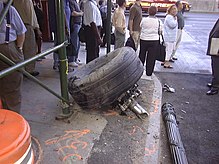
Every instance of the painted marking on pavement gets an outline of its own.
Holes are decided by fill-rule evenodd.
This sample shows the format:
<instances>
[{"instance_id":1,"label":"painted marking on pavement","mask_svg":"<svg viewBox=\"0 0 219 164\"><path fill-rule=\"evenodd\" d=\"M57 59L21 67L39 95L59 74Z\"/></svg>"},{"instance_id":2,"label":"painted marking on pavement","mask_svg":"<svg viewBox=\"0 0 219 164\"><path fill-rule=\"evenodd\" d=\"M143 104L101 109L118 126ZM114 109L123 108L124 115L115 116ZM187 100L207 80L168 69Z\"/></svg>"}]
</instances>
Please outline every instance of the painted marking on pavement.
<instances>
[{"instance_id":1,"label":"painted marking on pavement","mask_svg":"<svg viewBox=\"0 0 219 164\"><path fill-rule=\"evenodd\" d=\"M156 113L158 113L159 109L160 101L159 99L155 99L152 103L153 107L154 110L151 112L150 113L151 116Z\"/></svg>"},{"instance_id":2,"label":"painted marking on pavement","mask_svg":"<svg viewBox=\"0 0 219 164\"><path fill-rule=\"evenodd\" d=\"M80 153L81 152L85 150L83 149L86 149L88 145L88 143L84 141L82 141L82 139L86 134L90 133L90 131L89 129L85 129L83 130L75 130L65 131L65 134L59 137L55 137L47 140L45 142L46 145L51 145L55 144L58 145L58 151L57 151L59 155L63 156L64 157L60 157L62 161L70 160L69 161L81 160L83 159Z\"/></svg>"},{"instance_id":3,"label":"painted marking on pavement","mask_svg":"<svg viewBox=\"0 0 219 164\"><path fill-rule=\"evenodd\" d=\"M109 110L103 114L105 115L103 116L115 116L119 115L119 113L113 110Z\"/></svg>"},{"instance_id":4,"label":"painted marking on pavement","mask_svg":"<svg viewBox=\"0 0 219 164\"><path fill-rule=\"evenodd\" d=\"M144 132L142 128L138 126L133 126L132 132L129 133L129 135L132 135L136 133L137 129L138 129L143 133Z\"/></svg>"},{"instance_id":5,"label":"painted marking on pavement","mask_svg":"<svg viewBox=\"0 0 219 164\"><path fill-rule=\"evenodd\" d=\"M154 144L153 143L152 147L146 147L145 150L145 156L150 156L156 153L157 149L158 150L156 145Z\"/></svg>"}]
</instances>

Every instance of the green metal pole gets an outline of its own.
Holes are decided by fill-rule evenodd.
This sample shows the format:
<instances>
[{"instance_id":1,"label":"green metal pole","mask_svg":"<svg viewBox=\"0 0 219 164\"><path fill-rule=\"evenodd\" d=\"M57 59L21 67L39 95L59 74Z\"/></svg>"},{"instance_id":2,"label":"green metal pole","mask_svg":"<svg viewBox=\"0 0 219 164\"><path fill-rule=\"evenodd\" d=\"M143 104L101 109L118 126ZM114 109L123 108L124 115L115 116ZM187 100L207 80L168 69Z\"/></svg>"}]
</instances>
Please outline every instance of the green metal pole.
<instances>
[{"instance_id":1,"label":"green metal pole","mask_svg":"<svg viewBox=\"0 0 219 164\"><path fill-rule=\"evenodd\" d=\"M9 0L7 3L6 7L4 9L0 14L0 26L1 24L4 19L6 15L8 10L9 10L9 8L11 5L13 1L14 0Z\"/></svg>"},{"instance_id":2,"label":"green metal pole","mask_svg":"<svg viewBox=\"0 0 219 164\"><path fill-rule=\"evenodd\" d=\"M107 45L107 53L111 52L110 51L111 43L111 12L112 4L111 0L107 0L107 27L106 31Z\"/></svg>"},{"instance_id":3,"label":"green metal pole","mask_svg":"<svg viewBox=\"0 0 219 164\"><path fill-rule=\"evenodd\" d=\"M60 76L61 90L61 94L65 99L69 101L68 89L67 84L68 64L66 54L66 48L62 48L58 51L60 63ZM64 9L64 5L63 0L55 0L56 8L57 26L57 40L58 44L64 42L66 37L65 32L65 22ZM70 114L69 106L64 107L63 105L63 114L66 115ZM64 106L64 101L63 104Z\"/></svg>"},{"instance_id":4,"label":"green metal pole","mask_svg":"<svg viewBox=\"0 0 219 164\"><path fill-rule=\"evenodd\" d=\"M34 77L29 73L24 70L25 69L20 68L19 71L21 72L26 76L36 83L38 84L45 89L55 96L63 101L64 101L69 104L70 104L67 100L62 97L51 89L49 88L36 78ZM11 66L15 65L15 63L13 61L6 57L2 54L0 52L0 59L6 63Z\"/></svg>"}]
</instances>

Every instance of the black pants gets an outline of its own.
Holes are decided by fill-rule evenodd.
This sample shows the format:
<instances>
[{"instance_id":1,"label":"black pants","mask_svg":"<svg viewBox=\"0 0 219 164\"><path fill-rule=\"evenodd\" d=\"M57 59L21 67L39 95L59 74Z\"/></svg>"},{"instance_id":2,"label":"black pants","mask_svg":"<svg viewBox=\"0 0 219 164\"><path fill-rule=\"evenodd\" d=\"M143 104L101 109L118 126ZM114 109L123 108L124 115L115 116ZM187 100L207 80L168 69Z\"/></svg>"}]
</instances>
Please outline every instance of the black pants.
<instances>
[{"instance_id":1,"label":"black pants","mask_svg":"<svg viewBox=\"0 0 219 164\"><path fill-rule=\"evenodd\" d=\"M85 26L85 30L86 42L86 51L87 49L86 63L88 63L96 58L100 57L99 56L99 45L98 45L96 37L91 27L89 26Z\"/></svg>"},{"instance_id":2,"label":"black pants","mask_svg":"<svg viewBox=\"0 0 219 164\"><path fill-rule=\"evenodd\" d=\"M212 79L212 86L216 88L219 88L219 56L211 56L212 73L213 78Z\"/></svg>"},{"instance_id":3,"label":"black pants","mask_svg":"<svg viewBox=\"0 0 219 164\"><path fill-rule=\"evenodd\" d=\"M104 18L102 21L103 26L101 30L101 35L100 35L103 41L102 47L103 46L105 46L107 41L106 38L107 22L106 18L105 20Z\"/></svg>"},{"instance_id":4,"label":"black pants","mask_svg":"<svg viewBox=\"0 0 219 164\"><path fill-rule=\"evenodd\" d=\"M144 40L140 40L140 48L139 57L143 65L144 65L145 61L146 58L146 74L147 76L151 76L154 70L155 63L156 59L156 55L157 47L159 42L158 40L152 41L146 40L148 41ZM147 54L147 59L146 57Z\"/></svg>"}]
</instances>

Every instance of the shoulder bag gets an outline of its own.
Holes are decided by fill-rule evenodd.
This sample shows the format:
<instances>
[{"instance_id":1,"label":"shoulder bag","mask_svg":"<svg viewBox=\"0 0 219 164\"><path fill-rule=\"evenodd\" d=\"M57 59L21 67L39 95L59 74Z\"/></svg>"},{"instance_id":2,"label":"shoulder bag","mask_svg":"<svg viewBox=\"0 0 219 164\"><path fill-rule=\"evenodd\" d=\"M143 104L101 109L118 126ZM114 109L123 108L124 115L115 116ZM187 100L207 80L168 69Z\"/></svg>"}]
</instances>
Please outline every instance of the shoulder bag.
<instances>
[{"instance_id":1,"label":"shoulder bag","mask_svg":"<svg viewBox=\"0 0 219 164\"><path fill-rule=\"evenodd\" d=\"M166 57L166 48L164 44L164 40L163 36L160 31L161 31L160 28L160 22L158 18L159 25L158 29L159 41L159 42L157 50L156 60L159 61L164 62ZM161 38L162 36L162 43L161 41L160 37Z\"/></svg>"}]
</instances>

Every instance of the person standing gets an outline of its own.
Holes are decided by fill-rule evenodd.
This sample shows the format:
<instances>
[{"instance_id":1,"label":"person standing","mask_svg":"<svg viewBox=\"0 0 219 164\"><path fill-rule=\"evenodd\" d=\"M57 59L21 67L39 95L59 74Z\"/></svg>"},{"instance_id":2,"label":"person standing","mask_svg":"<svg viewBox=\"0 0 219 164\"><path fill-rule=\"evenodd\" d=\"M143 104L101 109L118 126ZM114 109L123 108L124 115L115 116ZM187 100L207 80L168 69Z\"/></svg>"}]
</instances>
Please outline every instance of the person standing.
<instances>
[{"instance_id":1,"label":"person standing","mask_svg":"<svg viewBox=\"0 0 219 164\"><path fill-rule=\"evenodd\" d=\"M63 3L64 1L64 6L65 16L65 20L66 18L65 23L66 25L64 26L66 26L69 33L70 29L70 21L71 13L70 4L70 0L64 0Z\"/></svg>"},{"instance_id":2,"label":"person standing","mask_svg":"<svg viewBox=\"0 0 219 164\"><path fill-rule=\"evenodd\" d=\"M135 45L136 50L138 48L140 33L140 25L142 18L142 13L141 0L136 0L135 2L130 9L129 14L129 23L128 27L130 34L130 35L134 41Z\"/></svg>"},{"instance_id":3,"label":"person standing","mask_svg":"<svg viewBox=\"0 0 219 164\"><path fill-rule=\"evenodd\" d=\"M166 58L164 64L164 68L173 68L170 63L171 59L171 56L174 50L175 44L176 44L177 32L178 27L177 18L176 13L177 15L177 9L175 5L171 5L167 10L167 14L165 18L163 32L164 32L163 34L166 47Z\"/></svg>"},{"instance_id":4,"label":"person standing","mask_svg":"<svg viewBox=\"0 0 219 164\"><path fill-rule=\"evenodd\" d=\"M34 8L36 15L39 26L41 32L43 32L44 22L43 10L42 7L41 0L32 0L33 2ZM41 53L42 45L43 39L42 41L42 36L37 36L36 40L37 44L37 54ZM36 61L41 61L41 60L46 58L45 56L41 58Z\"/></svg>"},{"instance_id":5,"label":"person standing","mask_svg":"<svg viewBox=\"0 0 219 164\"><path fill-rule=\"evenodd\" d=\"M112 17L112 21L113 25L115 28L115 33L114 31L115 37L115 44L114 49L116 49L124 46L125 42L126 27L126 23L124 11L126 6L126 0L118 0L117 2L119 7L115 10L113 15Z\"/></svg>"},{"instance_id":6,"label":"person standing","mask_svg":"<svg viewBox=\"0 0 219 164\"><path fill-rule=\"evenodd\" d=\"M152 73L153 73L155 64L157 51L157 47L159 43L159 34L161 31L163 23L155 16L157 12L157 7L153 6L151 6L148 10L149 15L147 18L143 18L140 25L141 29L140 40L140 48L139 57L143 65L144 65L145 61L145 57L146 59L146 75L150 77L151 77Z\"/></svg>"},{"instance_id":7,"label":"person standing","mask_svg":"<svg viewBox=\"0 0 219 164\"><path fill-rule=\"evenodd\" d=\"M103 41L103 45L102 43L101 47L105 47L106 43L107 38L106 40L107 23L107 5L105 0L100 0L99 3L99 7L100 5L99 9L101 14L102 22L102 26L103 26L101 30L101 38Z\"/></svg>"},{"instance_id":8,"label":"person standing","mask_svg":"<svg viewBox=\"0 0 219 164\"><path fill-rule=\"evenodd\" d=\"M16 63L22 62L24 58L22 50L25 37L26 28L23 22L15 8L12 5L9 9L9 15L8 13L0 26L0 53L2 54L11 60ZM23 75L20 71L16 71L2 78L0 78L0 100L1 98L3 104L3 108L11 110L15 112L20 113L21 103L21 87L23 79ZM1 71L9 67L10 66L0 60L0 71ZM4 10L4 5L2 1L0 1L0 13ZM11 25L7 27L7 24Z\"/></svg>"},{"instance_id":9,"label":"person standing","mask_svg":"<svg viewBox=\"0 0 219 164\"><path fill-rule=\"evenodd\" d=\"M78 60L78 56L80 47L80 43L78 34L82 23L82 19L83 13L80 9L80 7L76 0L70 0L71 17L70 28L70 36L73 49L71 56L68 56L69 67L70 66L77 67L82 63Z\"/></svg>"},{"instance_id":10,"label":"person standing","mask_svg":"<svg viewBox=\"0 0 219 164\"><path fill-rule=\"evenodd\" d=\"M218 94L219 88L219 45L217 42L216 46L215 44L217 53L216 51L215 53L211 51L211 48L213 45L212 38L217 39L219 40L219 19L218 19L214 26L209 35L209 40L208 44L207 55L210 55L211 57L212 74L212 82L209 84L208 85L210 88L210 90L205 94L209 95L213 95Z\"/></svg>"},{"instance_id":11,"label":"person standing","mask_svg":"<svg viewBox=\"0 0 219 164\"><path fill-rule=\"evenodd\" d=\"M84 13L83 22L85 26L85 33L86 39L85 37L86 49L87 52L86 57L86 63L88 63L96 58L100 57L99 56L99 46L103 43L100 37L100 32L102 24L101 14L100 13L99 9L95 0L87 0L84 4Z\"/></svg>"},{"instance_id":12,"label":"person standing","mask_svg":"<svg viewBox=\"0 0 219 164\"><path fill-rule=\"evenodd\" d=\"M58 43L57 42L57 19L55 5L55 1L53 0L48 0L48 6L49 20L49 24L51 35L53 32L54 36L53 34L54 45L55 47ZM59 65L59 58L58 51L54 52L53 53L53 69L56 70L58 69Z\"/></svg>"},{"instance_id":13,"label":"person standing","mask_svg":"<svg viewBox=\"0 0 219 164\"><path fill-rule=\"evenodd\" d=\"M13 6L15 7L23 21L27 29L26 35L25 36L25 40L23 48L24 58L27 59L28 59L35 56L37 53L38 49L37 45L36 40L35 38L40 37L42 36L37 19L34 9L33 3L32 0L14 0L13 2ZM39 75L39 72L35 71L35 65L36 61L33 61L33 62L25 66L26 71L30 73L32 76L36 76ZM35 35L36 33L37 37ZM35 29L35 33L34 31Z\"/></svg>"},{"instance_id":14,"label":"person standing","mask_svg":"<svg viewBox=\"0 0 219 164\"><path fill-rule=\"evenodd\" d=\"M177 1L176 4L176 6L178 11L176 17L177 15L178 28L177 35L176 44L173 52L171 56L172 61L173 60L177 60L176 52L178 48L182 38L182 33L184 26L185 23L184 18L182 11L183 9L183 5L181 1Z\"/></svg>"}]
</instances>

